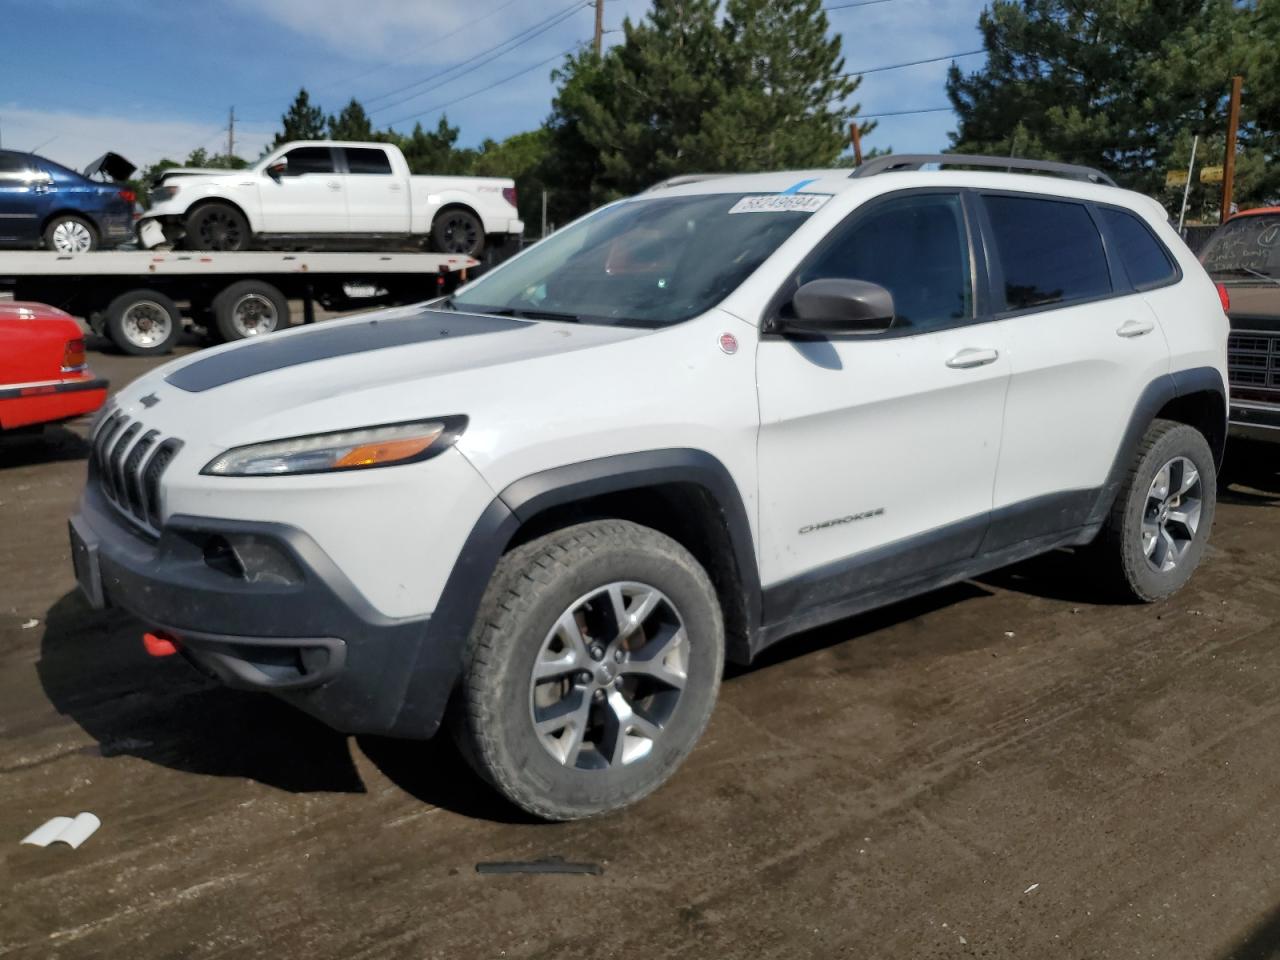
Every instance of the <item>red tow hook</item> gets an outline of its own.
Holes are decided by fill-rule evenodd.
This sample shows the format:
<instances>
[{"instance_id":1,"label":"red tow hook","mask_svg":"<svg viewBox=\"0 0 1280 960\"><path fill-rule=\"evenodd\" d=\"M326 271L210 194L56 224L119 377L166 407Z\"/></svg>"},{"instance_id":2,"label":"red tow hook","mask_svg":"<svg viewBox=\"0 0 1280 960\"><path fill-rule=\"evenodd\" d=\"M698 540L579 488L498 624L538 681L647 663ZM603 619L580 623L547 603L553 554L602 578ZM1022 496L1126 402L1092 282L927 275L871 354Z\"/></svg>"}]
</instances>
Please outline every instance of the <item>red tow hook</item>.
<instances>
[{"instance_id":1,"label":"red tow hook","mask_svg":"<svg viewBox=\"0 0 1280 960\"><path fill-rule=\"evenodd\" d=\"M178 648L175 639L163 632L148 632L143 634L143 644L146 651L151 657L166 657L178 653Z\"/></svg>"}]
</instances>

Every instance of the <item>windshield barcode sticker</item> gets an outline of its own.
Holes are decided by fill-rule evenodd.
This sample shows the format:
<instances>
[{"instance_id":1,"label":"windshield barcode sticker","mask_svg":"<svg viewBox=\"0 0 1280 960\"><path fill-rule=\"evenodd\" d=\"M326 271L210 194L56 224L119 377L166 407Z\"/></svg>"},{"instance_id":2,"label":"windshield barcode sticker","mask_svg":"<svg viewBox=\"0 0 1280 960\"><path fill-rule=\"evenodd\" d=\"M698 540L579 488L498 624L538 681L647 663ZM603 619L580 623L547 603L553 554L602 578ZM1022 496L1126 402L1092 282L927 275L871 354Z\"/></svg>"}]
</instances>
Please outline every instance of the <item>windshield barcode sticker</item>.
<instances>
[{"instance_id":1,"label":"windshield barcode sticker","mask_svg":"<svg viewBox=\"0 0 1280 960\"><path fill-rule=\"evenodd\" d=\"M830 199L830 195L812 194L772 194L766 195L742 197L729 211L730 214L780 212L801 212L812 213L819 209Z\"/></svg>"}]
</instances>

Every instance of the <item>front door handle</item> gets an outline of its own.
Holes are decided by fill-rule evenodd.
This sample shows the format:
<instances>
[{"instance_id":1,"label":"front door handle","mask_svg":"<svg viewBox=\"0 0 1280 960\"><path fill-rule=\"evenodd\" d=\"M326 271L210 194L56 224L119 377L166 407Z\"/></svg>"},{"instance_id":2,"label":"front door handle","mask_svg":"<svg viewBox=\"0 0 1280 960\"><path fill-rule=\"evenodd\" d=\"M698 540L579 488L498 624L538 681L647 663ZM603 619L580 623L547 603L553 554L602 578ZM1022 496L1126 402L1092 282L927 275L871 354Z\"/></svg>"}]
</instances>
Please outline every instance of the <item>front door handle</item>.
<instances>
[{"instance_id":1,"label":"front door handle","mask_svg":"<svg viewBox=\"0 0 1280 960\"><path fill-rule=\"evenodd\" d=\"M999 354L997 350L990 348L965 348L946 361L947 366L954 369L966 369L991 364L999 358Z\"/></svg>"},{"instance_id":2,"label":"front door handle","mask_svg":"<svg viewBox=\"0 0 1280 960\"><path fill-rule=\"evenodd\" d=\"M1142 321L1134 319L1129 319L1116 330L1117 335L1126 338L1130 338L1144 335L1154 330L1154 323L1151 321Z\"/></svg>"},{"instance_id":3,"label":"front door handle","mask_svg":"<svg viewBox=\"0 0 1280 960\"><path fill-rule=\"evenodd\" d=\"M339 182L331 180L332 181L327 181L327 187L333 191L337 191L341 189L341 186Z\"/></svg>"}]
</instances>

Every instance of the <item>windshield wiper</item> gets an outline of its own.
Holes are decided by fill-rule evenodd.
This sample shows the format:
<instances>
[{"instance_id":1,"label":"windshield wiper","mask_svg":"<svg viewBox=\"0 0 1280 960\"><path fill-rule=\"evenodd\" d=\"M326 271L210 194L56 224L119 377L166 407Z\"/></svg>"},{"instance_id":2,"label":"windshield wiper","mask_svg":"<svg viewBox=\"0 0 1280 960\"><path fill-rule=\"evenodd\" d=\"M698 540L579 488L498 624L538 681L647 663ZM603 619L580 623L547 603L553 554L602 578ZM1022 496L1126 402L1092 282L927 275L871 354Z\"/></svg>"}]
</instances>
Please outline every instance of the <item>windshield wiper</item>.
<instances>
[{"instance_id":1,"label":"windshield wiper","mask_svg":"<svg viewBox=\"0 0 1280 960\"><path fill-rule=\"evenodd\" d=\"M1242 265L1230 267L1213 269L1212 274L1217 275L1249 275L1274 283L1280 284L1280 279L1247 266Z\"/></svg>"},{"instance_id":2,"label":"windshield wiper","mask_svg":"<svg viewBox=\"0 0 1280 960\"><path fill-rule=\"evenodd\" d=\"M1241 266L1239 269L1247 273L1272 283L1280 284L1280 279L1246 266Z\"/></svg>"}]
</instances>

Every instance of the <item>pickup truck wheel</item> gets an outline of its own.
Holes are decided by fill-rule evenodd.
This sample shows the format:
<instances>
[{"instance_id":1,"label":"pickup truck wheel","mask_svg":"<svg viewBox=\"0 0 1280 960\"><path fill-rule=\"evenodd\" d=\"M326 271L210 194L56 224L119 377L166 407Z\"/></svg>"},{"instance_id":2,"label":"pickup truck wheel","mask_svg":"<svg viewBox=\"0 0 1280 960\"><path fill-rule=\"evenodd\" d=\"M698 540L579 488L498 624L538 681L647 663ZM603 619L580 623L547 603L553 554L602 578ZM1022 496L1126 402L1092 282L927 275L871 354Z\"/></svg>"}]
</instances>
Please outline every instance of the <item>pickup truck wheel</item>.
<instances>
[{"instance_id":1,"label":"pickup truck wheel","mask_svg":"<svg viewBox=\"0 0 1280 960\"><path fill-rule=\"evenodd\" d=\"M477 257L483 252L485 241L484 227L479 218L469 211L461 208L449 208L438 214L433 223L431 235L433 248L438 252L458 254Z\"/></svg>"},{"instance_id":2,"label":"pickup truck wheel","mask_svg":"<svg viewBox=\"0 0 1280 960\"><path fill-rule=\"evenodd\" d=\"M1155 420L1141 441L1128 475L1114 504L1099 544L1103 551L1104 570L1114 587L1139 601L1150 602L1170 596L1190 579L1206 548L1216 506L1216 471L1214 458L1205 437L1191 426L1167 420Z\"/></svg>"},{"instance_id":3,"label":"pickup truck wheel","mask_svg":"<svg viewBox=\"0 0 1280 960\"><path fill-rule=\"evenodd\" d=\"M212 302L214 325L220 340L229 342L274 332L290 325L290 314L287 300L277 288L265 282L249 280L233 283L216 295Z\"/></svg>"},{"instance_id":4,"label":"pickup truck wheel","mask_svg":"<svg viewBox=\"0 0 1280 960\"><path fill-rule=\"evenodd\" d=\"M83 218L72 215L60 215L53 218L45 227L43 238L46 249L65 254L70 253L85 253L95 250L98 245L98 237L93 225Z\"/></svg>"},{"instance_id":5,"label":"pickup truck wheel","mask_svg":"<svg viewBox=\"0 0 1280 960\"><path fill-rule=\"evenodd\" d=\"M219 203L210 203L195 210L187 219L184 245L187 249L206 251L233 252L248 249L252 237L246 218L232 207Z\"/></svg>"},{"instance_id":6,"label":"pickup truck wheel","mask_svg":"<svg viewBox=\"0 0 1280 960\"><path fill-rule=\"evenodd\" d=\"M125 353L142 356L170 353L179 335L182 325L181 312L173 300L161 293L150 290L136 290L121 294L111 301L106 310L106 332L111 341Z\"/></svg>"},{"instance_id":7,"label":"pickup truck wheel","mask_svg":"<svg viewBox=\"0 0 1280 960\"><path fill-rule=\"evenodd\" d=\"M487 589L468 642L463 679L451 723L452 733L475 770L517 806L544 819L569 820L605 813L637 801L661 785L691 751L711 715L724 663L724 628L716 594L704 569L684 547L657 531L625 521L603 520L564 528L516 548L502 559Z\"/></svg>"}]
</instances>

